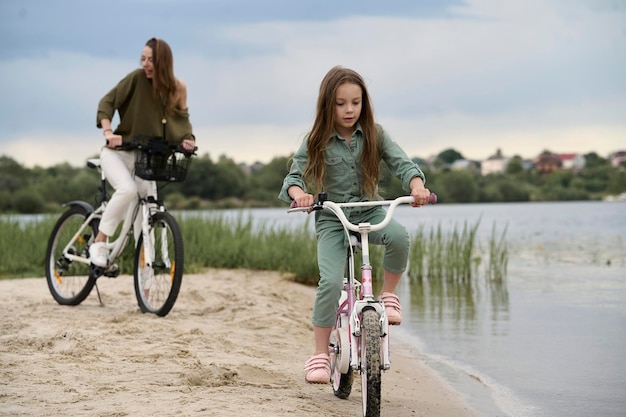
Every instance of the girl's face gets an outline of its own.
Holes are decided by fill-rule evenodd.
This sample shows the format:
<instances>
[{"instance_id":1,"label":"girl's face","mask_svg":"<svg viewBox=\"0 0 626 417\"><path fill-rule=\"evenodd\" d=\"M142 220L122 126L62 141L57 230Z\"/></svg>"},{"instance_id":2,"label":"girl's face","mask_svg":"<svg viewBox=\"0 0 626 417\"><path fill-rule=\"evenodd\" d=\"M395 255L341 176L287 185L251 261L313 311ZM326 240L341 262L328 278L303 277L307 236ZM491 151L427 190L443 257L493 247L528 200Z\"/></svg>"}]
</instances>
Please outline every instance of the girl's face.
<instances>
[{"instance_id":1,"label":"girl's face","mask_svg":"<svg viewBox=\"0 0 626 417\"><path fill-rule=\"evenodd\" d=\"M340 85L337 89L335 99L335 110L334 114L335 128L342 136L349 133L350 135L354 132L354 128L360 117L362 106L362 90L359 85L347 82Z\"/></svg>"},{"instance_id":2,"label":"girl's face","mask_svg":"<svg viewBox=\"0 0 626 417\"><path fill-rule=\"evenodd\" d=\"M145 46L142 52L141 57L141 64L147 78L150 79L152 78L154 73L153 56L153 51L149 46Z\"/></svg>"}]
</instances>

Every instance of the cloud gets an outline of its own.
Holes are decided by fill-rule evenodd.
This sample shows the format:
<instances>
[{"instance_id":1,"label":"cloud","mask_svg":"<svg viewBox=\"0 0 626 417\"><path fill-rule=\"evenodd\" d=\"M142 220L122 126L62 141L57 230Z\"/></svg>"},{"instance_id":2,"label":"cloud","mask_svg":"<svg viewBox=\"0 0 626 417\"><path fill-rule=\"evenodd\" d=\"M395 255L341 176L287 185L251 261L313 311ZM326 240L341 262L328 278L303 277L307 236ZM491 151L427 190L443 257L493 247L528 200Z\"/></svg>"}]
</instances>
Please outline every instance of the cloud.
<instances>
[{"instance_id":1,"label":"cloud","mask_svg":"<svg viewBox=\"0 0 626 417\"><path fill-rule=\"evenodd\" d=\"M545 149L607 152L617 147L626 125L626 10L611 2L471 0L433 13L350 13L344 9L333 18L288 11L273 18L270 10L255 17L248 13L240 19L212 17L211 24L202 24L199 13L188 17L177 11L168 18L172 28L185 21L181 34L168 28L162 36L174 47L176 74L188 83L190 112L196 135L213 157L223 153L238 161L263 161L293 152L312 123L319 84L326 71L337 63L358 70L367 80L378 118L411 156L453 147L472 158L485 158L498 147L529 157ZM139 27L127 27L128 42L115 44L116 56L91 46L88 52L76 47L71 51L52 48L37 54L0 60L0 79L7 98L0 106L0 122L5 127L0 137L5 152L24 151L25 140L36 146L49 143L75 154L74 142L99 143L101 133L94 129L96 105L103 94L136 65L138 55L152 27L140 22ZM183 9L198 10L202 3L185 2ZM578 138L593 138L592 143ZM10 153L20 158L34 158Z\"/></svg>"}]
</instances>

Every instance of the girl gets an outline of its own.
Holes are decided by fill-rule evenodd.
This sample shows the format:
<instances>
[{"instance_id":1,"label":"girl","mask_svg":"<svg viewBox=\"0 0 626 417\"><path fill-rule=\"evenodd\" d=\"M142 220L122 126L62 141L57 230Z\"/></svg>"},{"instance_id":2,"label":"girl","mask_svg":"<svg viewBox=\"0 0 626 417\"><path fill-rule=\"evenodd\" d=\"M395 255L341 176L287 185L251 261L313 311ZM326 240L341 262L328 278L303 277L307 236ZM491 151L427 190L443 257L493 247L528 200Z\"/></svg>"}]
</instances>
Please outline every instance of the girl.
<instances>
[{"instance_id":1,"label":"girl","mask_svg":"<svg viewBox=\"0 0 626 417\"><path fill-rule=\"evenodd\" d=\"M131 72L103 97L99 103L97 114L97 127L102 128L106 143L101 152L101 166L109 182L115 190L102 217L95 242L89 249L91 262L98 267L107 267L108 250L106 244L107 238L114 233L129 205L136 201L138 193L143 195L156 194L156 184L152 181L146 181L134 176L135 151L120 150L120 146L125 142L131 142L140 137L162 137L174 144L182 144L185 150L193 151L195 146L195 138L192 132L187 105L187 89L185 83L174 76L172 51L167 43L160 39L152 38L147 41L141 56L141 68ZM114 132L111 126L111 121L116 110L119 114L120 122ZM136 227L141 224L141 216L137 216ZM139 229L135 227L136 234Z\"/></svg>"},{"instance_id":2,"label":"girl","mask_svg":"<svg viewBox=\"0 0 626 417\"><path fill-rule=\"evenodd\" d=\"M414 207L427 204L430 193L424 186L425 177L420 169L374 120L372 107L364 80L355 71L338 66L331 69L322 80L318 98L316 116L313 127L293 157L290 171L284 180L279 198L289 203L294 202L302 208L314 204L314 195L323 190L327 193L328 199L337 202L364 201L378 199L379 164L382 159L415 199ZM312 321L314 328L315 352L305 365L306 381L310 383L329 383L330 377L329 340L342 287L345 268L345 234L340 221L329 211L316 212L315 222L320 278L314 303ZM407 265L409 238L405 228L393 219L385 229L370 234L370 242L386 246L383 264L384 280L380 294L390 324L401 324L401 308L395 289ZM346 214L353 223L365 222L378 223L385 215L384 209L379 206L374 208L354 208L346 210Z\"/></svg>"}]
</instances>

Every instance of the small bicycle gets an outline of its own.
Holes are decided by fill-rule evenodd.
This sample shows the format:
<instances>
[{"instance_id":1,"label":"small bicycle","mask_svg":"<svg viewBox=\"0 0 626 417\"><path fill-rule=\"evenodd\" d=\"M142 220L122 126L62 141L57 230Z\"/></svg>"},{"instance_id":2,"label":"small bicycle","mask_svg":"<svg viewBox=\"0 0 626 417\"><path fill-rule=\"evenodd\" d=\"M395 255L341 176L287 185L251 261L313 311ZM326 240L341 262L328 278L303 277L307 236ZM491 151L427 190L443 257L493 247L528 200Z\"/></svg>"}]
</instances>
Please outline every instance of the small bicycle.
<instances>
[{"instance_id":1,"label":"small bicycle","mask_svg":"<svg viewBox=\"0 0 626 417\"><path fill-rule=\"evenodd\" d=\"M329 352L331 363L331 379L334 395L342 399L347 399L351 392L353 380L353 371L359 371L361 375L363 416L376 417L380 416L381 388L381 371L390 369L389 326L383 302L374 298L372 286L372 267L369 260L369 232L381 230L389 224L397 205L414 203L414 199L410 196L399 197L393 200L344 203L337 203L326 200L326 193L319 193L317 202L311 207L292 207L289 212L329 209L336 215L343 225L350 243L347 249L347 275L344 279L344 285L338 305L336 316L336 323L332 330L329 346ZM341 209L347 207L372 207L374 206L389 206L385 217L380 223L373 225L369 223L352 224ZM361 250L362 262L360 283L355 276L355 252ZM435 194L431 192L429 204L435 204L437 199Z\"/></svg>"},{"instance_id":2,"label":"small bicycle","mask_svg":"<svg viewBox=\"0 0 626 417\"><path fill-rule=\"evenodd\" d=\"M47 246L45 268L47 283L52 296L61 305L77 305L84 301L95 286L101 305L102 301L97 285L97 279L102 276L114 278L119 275L120 269L116 262L122 254L133 232L133 226L138 215L142 215L141 232L136 240L133 269L135 293L141 311L163 316L168 314L176 301L182 282L184 259L183 238L177 221L166 209L163 201L152 195L138 198L127 210L117 237L106 244L110 251L107 268L96 267L89 259L89 248L98 232L100 220L109 200L106 178L100 166L100 158L87 160L87 166L101 172L101 182L96 208L84 201L72 201L66 204L69 208L60 217L54 226ZM161 138L152 138L145 144L134 143L124 144L123 149L136 149L135 175L146 180L161 182L179 182L185 179L194 152L183 151L182 147L169 145Z\"/></svg>"}]
</instances>

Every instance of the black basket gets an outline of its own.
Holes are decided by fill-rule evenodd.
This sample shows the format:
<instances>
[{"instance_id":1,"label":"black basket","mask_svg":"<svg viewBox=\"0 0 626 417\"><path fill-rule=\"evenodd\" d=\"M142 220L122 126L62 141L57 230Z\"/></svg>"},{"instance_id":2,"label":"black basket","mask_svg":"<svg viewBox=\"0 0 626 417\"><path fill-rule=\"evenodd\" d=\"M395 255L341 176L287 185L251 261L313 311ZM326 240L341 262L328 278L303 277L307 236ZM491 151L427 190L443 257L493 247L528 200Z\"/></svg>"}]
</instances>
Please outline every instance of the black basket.
<instances>
[{"instance_id":1,"label":"black basket","mask_svg":"<svg viewBox=\"0 0 626 417\"><path fill-rule=\"evenodd\" d=\"M191 161L191 155L178 152L153 152L149 150L143 149L137 152L137 158L135 164L135 175L145 180L175 182L180 182L185 180Z\"/></svg>"}]
</instances>

